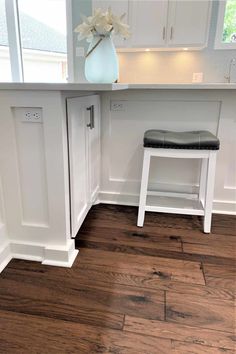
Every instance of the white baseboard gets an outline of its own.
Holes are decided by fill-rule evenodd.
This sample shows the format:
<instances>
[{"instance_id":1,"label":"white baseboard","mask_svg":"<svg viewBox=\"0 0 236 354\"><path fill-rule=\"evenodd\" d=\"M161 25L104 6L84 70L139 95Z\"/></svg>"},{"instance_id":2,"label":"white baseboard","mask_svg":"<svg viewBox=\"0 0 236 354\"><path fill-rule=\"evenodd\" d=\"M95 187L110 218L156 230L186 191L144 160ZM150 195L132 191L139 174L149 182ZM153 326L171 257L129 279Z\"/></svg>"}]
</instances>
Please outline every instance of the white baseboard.
<instances>
[{"instance_id":1,"label":"white baseboard","mask_svg":"<svg viewBox=\"0 0 236 354\"><path fill-rule=\"evenodd\" d=\"M0 251L0 274L3 270L11 260L12 258L10 247L9 243L7 242L6 242L1 246Z\"/></svg>"},{"instance_id":2,"label":"white baseboard","mask_svg":"<svg viewBox=\"0 0 236 354\"><path fill-rule=\"evenodd\" d=\"M53 247L49 246L45 247L44 250L44 258L42 262L42 264L47 265L58 266L67 267L71 268L73 264L75 259L78 254L79 251L75 249L75 242L72 238L71 240L68 240L68 242L66 246Z\"/></svg>"},{"instance_id":3,"label":"white baseboard","mask_svg":"<svg viewBox=\"0 0 236 354\"><path fill-rule=\"evenodd\" d=\"M138 206L139 200L139 195L135 194L129 194L113 192L109 192L101 191L98 198L100 203L119 205ZM224 214L232 215L236 215L236 202L230 201L225 201L215 200L213 203L213 213Z\"/></svg>"},{"instance_id":4,"label":"white baseboard","mask_svg":"<svg viewBox=\"0 0 236 354\"><path fill-rule=\"evenodd\" d=\"M79 251L75 249L75 241L70 239L65 246L46 246L39 244L31 244L17 241L13 240L9 243L4 244L4 245L0 250L0 273L4 269L11 259L20 259L40 262L45 265L59 266L64 267L72 267L75 259Z\"/></svg>"}]
</instances>

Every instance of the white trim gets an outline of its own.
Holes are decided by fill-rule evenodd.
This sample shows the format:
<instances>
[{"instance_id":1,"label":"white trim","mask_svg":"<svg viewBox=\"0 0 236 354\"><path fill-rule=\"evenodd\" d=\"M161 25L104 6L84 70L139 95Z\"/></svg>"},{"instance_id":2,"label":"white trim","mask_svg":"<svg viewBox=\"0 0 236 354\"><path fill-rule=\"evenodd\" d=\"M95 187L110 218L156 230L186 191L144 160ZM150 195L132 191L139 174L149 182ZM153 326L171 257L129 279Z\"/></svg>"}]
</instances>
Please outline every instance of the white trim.
<instances>
[{"instance_id":1,"label":"white trim","mask_svg":"<svg viewBox=\"0 0 236 354\"><path fill-rule=\"evenodd\" d=\"M74 248L75 244L74 240L70 239L65 246L55 245L49 246L45 246L40 244L20 242L18 241L11 241L10 244L12 258L22 259L35 261L39 261L43 264L53 265L58 266L71 267L79 251Z\"/></svg>"},{"instance_id":2,"label":"white trim","mask_svg":"<svg viewBox=\"0 0 236 354\"><path fill-rule=\"evenodd\" d=\"M72 267L74 261L79 251L75 247L75 240L69 239L66 245L60 246L61 245L49 246L45 246L40 244L30 243L15 241L6 242L0 250L0 273L7 265L11 259L20 259L32 261L36 261L40 262L45 265L57 266L66 267Z\"/></svg>"},{"instance_id":3,"label":"white trim","mask_svg":"<svg viewBox=\"0 0 236 354\"><path fill-rule=\"evenodd\" d=\"M8 242L6 242L1 246L0 251L0 274L11 260L12 258L12 257L10 249L10 246Z\"/></svg>"},{"instance_id":4,"label":"white trim","mask_svg":"<svg viewBox=\"0 0 236 354\"><path fill-rule=\"evenodd\" d=\"M17 0L5 0L6 12L6 17L8 36L9 48L11 68L12 77L12 81L17 82L23 82L24 80L23 69L22 54L20 34L19 21L19 15L18 11Z\"/></svg>"},{"instance_id":5,"label":"white trim","mask_svg":"<svg viewBox=\"0 0 236 354\"><path fill-rule=\"evenodd\" d=\"M216 29L215 40L214 49L226 50L226 49L230 50L235 50L236 48L236 43L223 43L222 40L223 30L225 13L226 1L228 0L222 0L220 1L219 2L218 14L217 25Z\"/></svg>"},{"instance_id":6,"label":"white trim","mask_svg":"<svg viewBox=\"0 0 236 354\"><path fill-rule=\"evenodd\" d=\"M138 206L139 202L139 195L137 194L120 193L116 192L108 191L100 191L99 196L99 198L96 204L102 203L105 204L119 205L134 206ZM213 201L213 214L215 214L236 215L236 201L225 201L217 200L217 199Z\"/></svg>"},{"instance_id":7,"label":"white trim","mask_svg":"<svg viewBox=\"0 0 236 354\"><path fill-rule=\"evenodd\" d=\"M74 54L73 35L74 31L73 30L72 11L72 1L70 0L66 0L66 11L67 31L67 60L68 78L67 82L74 82L75 77L74 72Z\"/></svg>"}]
</instances>

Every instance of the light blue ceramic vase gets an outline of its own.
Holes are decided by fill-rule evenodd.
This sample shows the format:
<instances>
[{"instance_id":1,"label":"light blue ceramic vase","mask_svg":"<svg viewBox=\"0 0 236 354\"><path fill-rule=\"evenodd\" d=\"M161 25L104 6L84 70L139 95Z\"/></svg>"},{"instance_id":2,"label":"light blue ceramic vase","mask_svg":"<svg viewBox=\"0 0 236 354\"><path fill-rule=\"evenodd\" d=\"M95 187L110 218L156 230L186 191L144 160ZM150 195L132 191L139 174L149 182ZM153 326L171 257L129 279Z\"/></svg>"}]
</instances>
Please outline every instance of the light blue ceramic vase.
<instances>
[{"instance_id":1,"label":"light blue ceramic vase","mask_svg":"<svg viewBox=\"0 0 236 354\"><path fill-rule=\"evenodd\" d=\"M95 36L90 44L88 50L88 54L91 49L95 46L100 39L102 39L100 43L96 47L87 57L85 63L85 76L88 81L92 83L114 83L118 79L119 73L119 69L118 60L115 48L112 39L110 35L106 36Z\"/></svg>"}]
</instances>

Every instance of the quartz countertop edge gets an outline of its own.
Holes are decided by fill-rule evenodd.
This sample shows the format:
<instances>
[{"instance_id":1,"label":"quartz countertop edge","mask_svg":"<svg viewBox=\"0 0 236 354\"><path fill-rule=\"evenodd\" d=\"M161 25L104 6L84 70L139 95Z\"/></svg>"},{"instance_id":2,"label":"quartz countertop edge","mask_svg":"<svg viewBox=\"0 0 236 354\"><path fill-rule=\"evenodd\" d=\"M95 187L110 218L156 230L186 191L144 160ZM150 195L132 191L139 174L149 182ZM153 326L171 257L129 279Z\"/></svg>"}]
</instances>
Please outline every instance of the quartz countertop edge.
<instances>
[{"instance_id":1,"label":"quartz countertop edge","mask_svg":"<svg viewBox=\"0 0 236 354\"><path fill-rule=\"evenodd\" d=\"M126 90L130 89L137 90L137 89L144 90L148 89L152 90L165 89L182 89L180 90L188 89L212 89L214 90L219 89L223 90L227 89L234 90L236 89L236 83L168 83L146 84L128 84L124 83L104 84L80 83L0 83L0 90L18 90L59 91L111 91Z\"/></svg>"},{"instance_id":2,"label":"quartz countertop edge","mask_svg":"<svg viewBox=\"0 0 236 354\"><path fill-rule=\"evenodd\" d=\"M130 90L131 89L236 89L236 83L162 83L158 84L128 84Z\"/></svg>"}]
</instances>

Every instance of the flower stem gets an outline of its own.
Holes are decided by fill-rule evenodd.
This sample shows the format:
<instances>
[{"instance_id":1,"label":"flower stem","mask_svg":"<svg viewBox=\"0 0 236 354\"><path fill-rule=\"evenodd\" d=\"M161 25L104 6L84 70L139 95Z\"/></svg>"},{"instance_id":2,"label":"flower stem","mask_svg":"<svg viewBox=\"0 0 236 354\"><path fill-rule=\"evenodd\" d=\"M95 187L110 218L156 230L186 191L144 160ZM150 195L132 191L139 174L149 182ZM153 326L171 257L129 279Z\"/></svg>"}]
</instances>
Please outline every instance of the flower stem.
<instances>
[{"instance_id":1,"label":"flower stem","mask_svg":"<svg viewBox=\"0 0 236 354\"><path fill-rule=\"evenodd\" d=\"M101 42L105 37L105 35L103 35L98 41L91 49L86 55L85 57L87 58L96 48ZM110 31L107 33L111 33L113 29L113 26Z\"/></svg>"}]
</instances>

